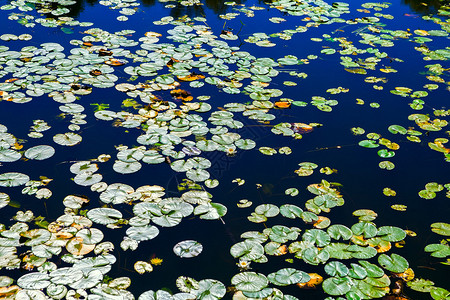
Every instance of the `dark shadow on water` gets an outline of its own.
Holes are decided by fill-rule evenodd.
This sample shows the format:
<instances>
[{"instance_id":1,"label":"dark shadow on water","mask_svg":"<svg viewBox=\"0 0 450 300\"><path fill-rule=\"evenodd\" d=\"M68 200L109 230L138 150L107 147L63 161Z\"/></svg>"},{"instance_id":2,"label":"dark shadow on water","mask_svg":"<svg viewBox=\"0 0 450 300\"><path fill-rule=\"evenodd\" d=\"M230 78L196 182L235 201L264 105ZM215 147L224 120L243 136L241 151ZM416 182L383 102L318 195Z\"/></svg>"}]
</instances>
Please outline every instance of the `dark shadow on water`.
<instances>
[{"instance_id":1,"label":"dark shadow on water","mask_svg":"<svg viewBox=\"0 0 450 300\"><path fill-rule=\"evenodd\" d=\"M176 1L164 2L167 4L176 5L170 11L170 15L176 19L185 15L190 17L205 16L205 7L211 10L216 14L223 14L227 12L231 6L225 4L226 1L222 0L202 0L203 5L184 6L180 2ZM421 14L435 14L441 6L445 5L446 0L401 0L402 4L407 5L415 12ZM70 12L62 16L77 18L87 7L97 5L99 0L77 0L75 4L66 7L70 9ZM143 7L148 8L157 4L157 0L140 0L140 2ZM268 0L264 1L258 1L260 5L264 4L269 5L276 0ZM58 4L54 2L46 6L54 9L58 8ZM246 2L246 0L236 0L235 2L238 7ZM45 16L53 18L56 17L49 13Z\"/></svg>"},{"instance_id":2,"label":"dark shadow on water","mask_svg":"<svg viewBox=\"0 0 450 300\"><path fill-rule=\"evenodd\" d=\"M421 14L425 14L436 13L439 8L443 5L444 5L446 1L438 0L402 0L402 4L405 4L409 6L414 11Z\"/></svg>"},{"instance_id":3,"label":"dark shadow on water","mask_svg":"<svg viewBox=\"0 0 450 300\"><path fill-rule=\"evenodd\" d=\"M216 0L208 0L202 1L203 5L184 6L179 2L171 1L164 4L171 4L176 6L170 10L170 15L176 19L182 16L186 15L190 17L203 16L205 15L204 5L209 9L211 9L214 13L219 14L226 13L226 12L230 6L226 5L223 0L218 1ZM68 6L64 6L70 9L70 12L62 16L77 18L87 7L97 4L99 0L78 0L75 4ZM142 0L138 2L140 2L142 6L147 8L155 5L158 2L155 0ZM58 8L58 4L55 2L47 7L54 9ZM241 1L237 0L239 1L235 1L237 5L245 3L245 0ZM47 17L54 18L54 16L49 13L45 15Z\"/></svg>"}]
</instances>

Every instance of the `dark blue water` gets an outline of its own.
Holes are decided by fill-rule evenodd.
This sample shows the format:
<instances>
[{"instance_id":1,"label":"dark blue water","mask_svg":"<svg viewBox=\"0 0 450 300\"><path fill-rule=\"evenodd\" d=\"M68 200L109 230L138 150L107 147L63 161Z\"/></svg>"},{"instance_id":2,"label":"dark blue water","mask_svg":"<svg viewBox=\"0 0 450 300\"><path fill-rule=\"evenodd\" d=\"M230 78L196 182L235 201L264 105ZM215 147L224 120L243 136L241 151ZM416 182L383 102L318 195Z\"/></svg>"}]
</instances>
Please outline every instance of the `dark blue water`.
<instances>
[{"instance_id":1,"label":"dark blue water","mask_svg":"<svg viewBox=\"0 0 450 300\"><path fill-rule=\"evenodd\" d=\"M324 179L342 184L339 189L345 200L345 206L334 208L327 216L335 224L352 225L358 221L351 213L358 209L371 209L378 213L377 226L391 225L416 232L418 237L407 237L403 248L393 248L391 252L404 256L418 277L433 280L438 287L450 288L446 274L448 267L422 250L427 244L440 242L443 237L431 232L430 225L435 222L448 222L449 210L445 190L438 193L435 199L425 200L417 195L427 182L448 183L450 172L443 154L429 149L428 144L436 138L448 137L448 126L437 132L424 132L419 143L410 142L402 135L394 135L386 129L393 124L419 128L408 116L414 113L428 114L433 118L434 109L448 109L448 85L442 83L424 99L426 106L422 111L412 110L408 105L413 99L393 95L389 91L401 86L424 91L423 84L434 83L425 78L425 65L439 63L448 68L448 61L425 61L422 54L414 49L418 44L409 39L396 39L394 47L378 48L394 59L399 58L405 62L384 59L366 75L350 74L340 64L340 54L327 55L319 53L325 47L340 49L336 41L315 42L310 39L329 34L332 38L345 37L359 48L365 48L354 31L363 28L366 24L347 25L343 23L324 25L293 35L291 40L270 39L278 45L271 48L263 48L243 41L255 32L274 33L304 25L300 17L286 15L261 2L246 1L245 7L256 5L265 9L255 12L255 17L249 18L242 14L233 20L220 19L218 15L233 11L229 7L212 1L203 6L187 8L175 3L176 8L165 8L166 3L144 1L126 23L117 21L118 12L92 1L81 1L72 8L71 16L81 22L94 22L94 27L113 32L129 28L136 31L129 38L136 40L150 30L164 34L172 25L156 26L152 22L164 16L204 16L215 35L226 28L241 38L227 43L258 57L279 58L290 54L301 58L317 55L310 63L275 68L280 72L269 87L283 90L283 97L309 102L314 95L339 101L332 112L323 112L311 105L271 111L277 118L269 124L258 123L235 112L235 117L247 126L236 131L243 137L256 140L257 148L249 151L240 151L232 157L216 152L204 155L212 162L211 177L220 180L220 185L211 191L214 201L226 205L229 210L222 220L206 221L193 216L184 219L180 225L170 228L160 228L160 235L150 241L141 242L137 251L122 251L119 245L127 227L114 230L96 224L105 234L105 240L114 242L117 260L108 276L113 278L124 276L131 278L132 284L129 289L136 297L146 290L168 289L176 293L175 279L179 276L189 276L198 279L214 278L229 286L231 277L239 271L234 258L229 254L230 247L241 240L240 233L252 230L260 231L277 224L309 229L302 221L276 217L263 224L250 223L247 218L257 205L269 202L278 206L289 203L304 207L304 202L314 197L305 188ZM66 132L70 118L58 118L60 104L45 95L25 104L17 104L5 101L0 102L0 123L7 126L10 132L24 141L25 148L43 144L53 145L57 152L52 158L42 161L22 161L1 164L0 172L24 172L36 181L42 175L54 180L47 186L54 194L49 200L40 200L21 193L21 188L2 188L21 208L8 206L1 209L1 222L9 226L16 211L30 209L52 222L65 211L61 200L69 194L86 195L91 201L84 209L90 209L104 205L98 199L98 194L74 183L69 168L73 161L92 159L101 154L110 154L114 158L100 165L100 171L106 183L123 182L136 188L143 185L159 185L165 188L167 196L180 196L177 186L185 177L183 173L176 173L167 164L153 165L144 164L139 173L119 175L112 168L118 144L137 146L136 138L144 131L111 126L110 122L95 119L91 103L108 103L112 111L120 111L125 95L113 89L93 89L92 93L75 102L84 106L87 124L81 126L82 143L74 147L63 147L52 142L53 135ZM12 50L20 51L22 47L51 41L63 45L66 53L73 47L69 42L74 39L81 39L88 27L68 26L74 33L66 34L59 28L44 28L38 24L33 28L26 28L7 18L9 11L0 11L0 33L31 34L33 40L1 42ZM418 4L414 2L411 6L397 1L380 13L394 15L394 20L380 19L386 30L438 30L439 26L420 17L437 10L430 2L428 11L413 10ZM363 127L367 133L374 132L401 145L394 158L387 159L397 166L392 171L380 170L377 149L364 149L357 144L366 136L354 136L351 127ZM285 266L324 275L323 266L313 266L296 259L292 265L284 261L293 255L270 257L267 264L252 263L253 271L268 275ZM252 100L246 95L230 95L209 85L199 89L190 88L186 82L181 84L195 96L211 95L209 102L214 110L230 102L246 103ZM269 126L282 122L319 123L323 125L299 140L272 134ZM190 259L181 259L173 254L172 249L177 242L191 238L203 244L204 249L200 256ZM151 273L139 275L133 270L134 262L160 256L164 262ZM328 297L320 290L302 290L292 286L282 288L283 292L304 299L320 299ZM37 119L46 120L53 128L44 133L44 138L35 140L27 137L32 121ZM277 147L290 146L293 154L265 156L256 149L261 146ZM319 165L312 176L300 177L294 173L300 162L313 162ZM386 77L382 92L363 80L368 76ZM432 37L433 42L426 45L434 50L448 47L448 37ZM414 299L430 299L429 294L405 289L405 294ZM346 19L360 17L358 1L351 1L352 14L344 15ZM114 207L128 217L132 217L132 206L123 204ZM325 90L339 86L348 88L350 92L331 95ZM17 279L25 272L1 269L1 274ZM236 203L241 199L249 199L254 203L251 208L237 208ZM285 196L284 191L292 186L301 191L297 197ZM122 83L130 77L120 66L115 72ZM321 174L318 169L326 166L337 169L337 173L330 175ZM386 186L397 191L397 197L385 197L382 191ZM395 68L399 73L384 74L378 70L381 66ZM309 77L301 79L288 75L290 71L305 72ZM287 21L276 25L268 21L268 17L282 17ZM394 204L408 205L404 213L390 208ZM243 187L231 182L237 177L247 181ZM291 87L283 85L283 81L295 81L299 85ZM365 105L356 105L356 98L364 99ZM380 103L380 108L369 107L372 102ZM162 97L171 100L167 92L161 92ZM449 77L447 71L442 76L448 83ZM365 53L351 58L369 57ZM448 121L448 117L438 117Z\"/></svg>"}]
</instances>

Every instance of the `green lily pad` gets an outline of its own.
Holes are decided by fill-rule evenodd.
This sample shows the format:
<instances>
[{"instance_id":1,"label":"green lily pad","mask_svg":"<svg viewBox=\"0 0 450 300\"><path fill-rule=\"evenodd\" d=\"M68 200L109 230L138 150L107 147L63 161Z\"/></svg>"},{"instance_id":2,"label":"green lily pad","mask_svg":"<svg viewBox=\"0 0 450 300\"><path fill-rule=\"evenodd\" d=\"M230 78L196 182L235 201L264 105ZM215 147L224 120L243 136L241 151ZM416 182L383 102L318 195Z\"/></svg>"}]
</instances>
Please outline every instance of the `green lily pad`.
<instances>
[{"instance_id":1,"label":"green lily pad","mask_svg":"<svg viewBox=\"0 0 450 300\"><path fill-rule=\"evenodd\" d=\"M394 163L393 163L389 161L383 161L379 163L379 167L382 169L391 170L393 170L395 167Z\"/></svg>"},{"instance_id":2,"label":"green lily pad","mask_svg":"<svg viewBox=\"0 0 450 300\"><path fill-rule=\"evenodd\" d=\"M159 233L159 229L157 227L153 226L147 226L134 227L134 226L131 227L126 230L126 234L132 239L138 241L142 241L152 239L156 237Z\"/></svg>"},{"instance_id":3,"label":"green lily pad","mask_svg":"<svg viewBox=\"0 0 450 300\"><path fill-rule=\"evenodd\" d=\"M200 218L209 220L218 219L224 216L227 212L227 207L219 203L217 203L209 202L211 203L201 204L194 209L194 214L196 215L200 215Z\"/></svg>"},{"instance_id":4,"label":"green lily pad","mask_svg":"<svg viewBox=\"0 0 450 300\"><path fill-rule=\"evenodd\" d=\"M116 160L113 166L114 171L121 174L127 174L134 173L138 171L142 168L142 164L137 161L131 162L126 162L118 160Z\"/></svg>"},{"instance_id":5,"label":"green lily pad","mask_svg":"<svg viewBox=\"0 0 450 300\"><path fill-rule=\"evenodd\" d=\"M20 153L12 149L1 149L0 147L0 162L14 162L20 159L22 156Z\"/></svg>"},{"instance_id":6,"label":"green lily pad","mask_svg":"<svg viewBox=\"0 0 450 300\"><path fill-rule=\"evenodd\" d=\"M26 183L30 180L29 176L21 173L15 172L8 172L10 173L6 173L0 174L0 186L5 187L14 187L22 185Z\"/></svg>"},{"instance_id":7,"label":"green lily pad","mask_svg":"<svg viewBox=\"0 0 450 300\"><path fill-rule=\"evenodd\" d=\"M391 242L398 242L403 240L406 236L406 232L400 228L391 226L383 226L379 228L378 227L378 231L377 236L380 236L383 240Z\"/></svg>"},{"instance_id":8,"label":"green lily pad","mask_svg":"<svg viewBox=\"0 0 450 300\"><path fill-rule=\"evenodd\" d=\"M445 258L448 256L450 256L450 249L449 245L443 244L430 244L426 246L424 250L427 252L431 252L431 256L439 258Z\"/></svg>"},{"instance_id":9,"label":"green lily pad","mask_svg":"<svg viewBox=\"0 0 450 300\"><path fill-rule=\"evenodd\" d=\"M280 211L280 210L276 205L270 204L261 204L255 208L255 213L259 215L263 215L266 217L274 217L278 215Z\"/></svg>"},{"instance_id":10,"label":"green lily pad","mask_svg":"<svg viewBox=\"0 0 450 300\"><path fill-rule=\"evenodd\" d=\"M365 295L372 298L381 298L389 292L389 288L387 287L380 287L374 286L366 282L367 281L358 281L358 289Z\"/></svg>"},{"instance_id":11,"label":"green lily pad","mask_svg":"<svg viewBox=\"0 0 450 300\"><path fill-rule=\"evenodd\" d=\"M438 192L443 190L444 188L444 186L435 182L430 182L425 185L425 189L431 192Z\"/></svg>"},{"instance_id":12,"label":"green lily pad","mask_svg":"<svg viewBox=\"0 0 450 300\"><path fill-rule=\"evenodd\" d=\"M385 158L390 158L394 156L395 156L395 152L393 151L389 151L386 149L382 149L377 152L380 157Z\"/></svg>"},{"instance_id":13,"label":"green lily pad","mask_svg":"<svg viewBox=\"0 0 450 300\"><path fill-rule=\"evenodd\" d=\"M438 300L445 300L450 298L450 292L444 288L436 287L430 291L430 295L431 295L433 299Z\"/></svg>"},{"instance_id":14,"label":"green lily pad","mask_svg":"<svg viewBox=\"0 0 450 300\"><path fill-rule=\"evenodd\" d=\"M309 242L314 243L319 247L323 247L329 244L331 239L329 235L326 232L319 229L308 229L310 230L306 230L302 237L303 240Z\"/></svg>"},{"instance_id":15,"label":"green lily pad","mask_svg":"<svg viewBox=\"0 0 450 300\"><path fill-rule=\"evenodd\" d=\"M394 253L389 256L385 254L381 254L378 258L378 263L384 268L392 272L397 273L403 273L409 266L409 264L407 260L401 256Z\"/></svg>"},{"instance_id":16,"label":"green lily pad","mask_svg":"<svg viewBox=\"0 0 450 300\"><path fill-rule=\"evenodd\" d=\"M223 298L226 293L226 288L224 284L217 280L209 279L203 279L205 280L200 280L198 283L198 289L194 290L192 290L192 293L195 294L197 299L202 300L212 300L219 299ZM161 298L164 299L168 299L167 297L165 298ZM187 295L189 297L190 294ZM175 294L174 297L175 299Z\"/></svg>"},{"instance_id":17,"label":"green lily pad","mask_svg":"<svg viewBox=\"0 0 450 300\"><path fill-rule=\"evenodd\" d=\"M303 210L299 207L295 205L289 204L285 204L281 206L280 207L280 214L287 218L293 219L297 218L301 218L301 214L303 213Z\"/></svg>"},{"instance_id":18,"label":"green lily pad","mask_svg":"<svg viewBox=\"0 0 450 300\"><path fill-rule=\"evenodd\" d=\"M253 272L243 272L238 274L237 274L232 277L231 282L235 286L237 290L240 290L244 292L256 292L261 290L267 286L269 282L266 276L262 274Z\"/></svg>"},{"instance_id":19,"label":"green lily pad","mask_svg":"<svg viewBox=\"0 0 450 300\"><path fill-rule=\"evenodd\" d=\"M318 265L322 263L325 263L330 257L330 256L329 252L325 249L323 249L319 250L319 249L314 247L310 247L301 251L301 256L306 263L313 265Z\"/></svg>"},{"instance_id":20,"label":"green lily pad","mask_svg":"<svg viewBox=\"0 0 450 300\"><path fill-rule=\"evenodd\" d=\"M335 225L331 225L327 230L328 235L332 238L336 240L338 240L342 238L344 240L348 240L353 236L353 232L347 227L343 225L337 224L333 224ZM335 275L330 275L333 276Z\"/></svg>"},{"instance_id":21,"label":"green lily pad","mask_svg":"<svg viewBox=\"0 0 450 300\"><path fill-rule=\"evenodd\" d=\"M2 208L8 205L10 201L10 198L8 194L1 192L0 193L0 208Z\"/></svg>"},{"instance_id":22,"label":"green lily pad","mask_svg":"<svg viewBox=\"0 0 450 300\"><path fill-rule=\"evenodd\" d=\"M280 243L284 243L288 241L289 240L295 240L298 238L300 230L299 228L293 227L289 228L285 226L281 225L276 225L271 228L270 234L269 232L269 237L272 241Z\"/></svg>"},{"instance_id":23,"label":"green lily pad","mask_svg":"<svg viewBox=\"0 0 450 300\"><path fill-rule=\"evenodd\" d=\"M450 236L450 224L438 222L436 223L431 224L431 230L436 233L445 236Z\"/></svg>"},{"instance_id":24,"label":"green lily pad","mask_svg":"<svg viewBox=\"0 0 450 300\"><path fill-rule=\"evenodd\" d=\"M186 240L176 244L173 248L174 253L178 256L182 258L190 258L198 256L202 251L203 250L203 246L199 243L197 241L191 240Z\"/></svg>"},{"instance_id":25,"label":"green lily pad","mask_svg":"<svg viewBox=\"0 0 450 300\"><path fill-rule=\"evenodd\" d=\"M209 179L210 175L209 172L203 169L191 169L186 172L186 177L196 182L202 182L208 179Z\"/></svg>"},{"instance_id":26,"label":"green lily pad","mask_svg":"<svg viewBox=\"0 0 450 300\"><path fill-rule=\"evenodd\" d=\"M383 276L384 275L384 271L379 267L376 265L364 260L359 260L361 261L358 261L360 265L364 267L367 273L367 276L373 278L379 278Z\"/></svg>"},{"instance_id":27,"label":"green lily pad","mask_svg":"<svg viewBox=\"0 0 450 300\"><path fill-rule=\"evenodd\" d=\"M379 147L379 145L376 141L372 140L363 140L358 143L358 144L363 147L368 148L375 148Z\"/></svg>"},{"instance_id":28,"label":"green lily pad","mask_svg":"<svg viewBox=\"0 0 450 300\"><path fill-rule=\"evenodd\" d=\"M353 211L353 215L358 217L360 221L365 222L369 222L375 220L378 215L373 211L371 210L365 209L361 209L354 212Z\"/></svg>"},{"instance_id":29,"label":"green lily pad","mask_svg":"<svg viewBox=\"0 0 450 300\"><path fill-rule=\"evenodd\" d=\"M269 147L261 147L260 146L259 151L265 155L273 155L277 153L278 152L274 149Z\"/></svg>"},{"instance_id":30,"label":"green lily pad","mask_svg":"<svg viewBox=\"0 0 450 300\"><path fill-rule=\"evenodd\" d=\"M264 255L264 250L263 246L259 243L255 241L247 240L243 241L236 244L235 244L230 248L230 252L232 256L236 258L240 258L242 260L246 260L250 261L253 260L258 259Z\"/></svg>"},{"instance_id":31,"label":"green lily pad","mask_svg":"<svg viewBox=\"0 0 450 300\"><path fill-rule=\"evenodd\" d=\"M324 269L327 274L331 276L345 277L346 276L349 274L349 270L346 265L342 263L337 261L331 261L325 265Z\"/></svg>"},{"instance_id":32,"label":"green lily pad","mask_svg":"<svg viewBox=\"0 0 450 300\"><path fill-rule=\"evenodd\" d=\"M96 223L106 225L115 223L122 218L122 213L119 211L115 209L111 208L95 208L88 211L87 216L89 219Z\"/></svg>"},{"instance_id":33,"label":"green lily pad","mask_svg":"<svg viewBox=\"0 0 450 300\"><path fill-rule=\"evenodd\" d=\"M420 190L418 194L421 198L426 199L432 199L436 197L436 193L432 191L426 190Z\"/></svg>"},{"instance_id":34,"label":"green lily pad","mask_svg":"<svg viewBox=\"0 0 450 300\"><path fill-rule=\"evenodd\" d=\"M322 284L322 289L323 287L324 292L330 295L335 296L345 295L346 293L350 291L353 284L351 279L347 277L342 278L338 277L332 277L324 280Z\"/></svg>"},{"instance_id":35,"label":"green lily pad","mask_svg":"<svg viewBox=\"0 0 450 300\"><path fill-rule=\"evenodd\" d=\"M363 235L366 239L374 237L377 235L377 230L376 226L371 223L361 222L354 224L351 228L352 232L356 235Z\"/></svg>"},{"instance_id":36,"label":"green lily pad","mask_svg":"<svg viewBox=\"0 0 450 300\"><path fill-rule=\"evenodd\" d=\"M50 277L48 274L37 272L34 272L23 275L17 281L18 286L25 289L43 289L47 287L51 282L49 281Z\"/></svg>"},{"instance_id":37,"label":"green lily pad","mask_svg":"<svg viewBox=\"0 0 450 300\"><path fill-rule=\"evenodd\" d=\"M267 277L270 282L276 285L281 286L285 286L302 282L307 282L310 280L310 276L306 273L302 271L291 268L283 268L285 269L281 269L274 273L270 273Z\"/></svg>"},{"instance_id":38,"label":"green lily pad","mask_svg":"<svg viewBox=\"0 0 450 300\"><path fill-rule=\"evenodd\" d=\"M374 248L369 246L364 247L357 245L351 245L346 248L346 251L351 252L351 256L354 258L361 259L369 259L376 256L378 251Z\"/></svg>"},{"instance_id":39,"label":"green lily pad","mask_svg":"<svg viewBox=\"0 0 450 300\"><path fill-rule=\"evenodd\" d=\"M287 195L294 196L298 195L299 192L298 189L294 188L289 188L285 190L285 194Z\"/></svg>"},{"instance_id":40,"label":"green lily pad","mask_svg":"<svg viewBox=\"0 0 450 300\"><path fill-rule=\"evenodd\" d=\"M53 137L54 142L60 145L67 146L73 146L81 142L82 138L80 135L70 132L68 133L62 134L58 134Z\"/></svg>"},{"instance_id":41,"label":"green lily pad","mask_svg":"<svg viewBox=\"0 0 450 300\"><path fill-rule=\"evenodd\" d=\"M392 125L388 127L388 129L391 133L395 134L399 133L403 135L407 133L407 129L402 126L398 125Z\"/></svg>"},{"instance_id":42,"label":"green lily pad","mask_svg":"<svg viewBox=\"0 0 450 300\"><path fill-rule=\"evenodd\" d=\"M416 291L429 293L430 292L436 287L434 287L434 283L433 281L419 278L415 278L414 280L410 281L407 282L407 286L412 289Z\"/></svg>"}]
</instances>

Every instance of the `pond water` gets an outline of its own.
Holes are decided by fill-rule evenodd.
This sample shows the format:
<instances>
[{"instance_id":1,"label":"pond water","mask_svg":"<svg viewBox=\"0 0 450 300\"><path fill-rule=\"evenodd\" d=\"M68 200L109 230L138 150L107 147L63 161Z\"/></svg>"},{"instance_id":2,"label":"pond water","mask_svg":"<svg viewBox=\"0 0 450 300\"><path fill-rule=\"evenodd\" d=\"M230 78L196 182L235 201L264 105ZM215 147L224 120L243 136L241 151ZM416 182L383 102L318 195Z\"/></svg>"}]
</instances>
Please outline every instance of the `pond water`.
<instances>
[{"instance_id":1,"label":"pond water","mask_svg":"<svg viewBox=\"0 0 450 300\"><path fill-rule=\"evenodd\" d=\"M449 98L449 6L443 1L344 2L291 0L224 2L211 0L157 1L140 0L80 1L64 0L2 1L0 11L0 293L2 299L412 299L449 299L450 230L448 201L450 197Z\"/></svg>"}]
</instances>

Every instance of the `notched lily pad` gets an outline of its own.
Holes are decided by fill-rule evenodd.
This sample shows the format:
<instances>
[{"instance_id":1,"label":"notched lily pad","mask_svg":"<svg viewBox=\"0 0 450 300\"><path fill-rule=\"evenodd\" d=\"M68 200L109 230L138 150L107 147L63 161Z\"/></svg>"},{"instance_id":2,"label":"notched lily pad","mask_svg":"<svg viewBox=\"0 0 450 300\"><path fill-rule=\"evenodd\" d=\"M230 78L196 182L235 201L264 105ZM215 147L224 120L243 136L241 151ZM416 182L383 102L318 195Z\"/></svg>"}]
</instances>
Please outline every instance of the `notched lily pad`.
<instances>
[{"instance_id":1,"label":"notched lily pad","mask_svg":"<svg viewBox=\"0 0 450 300\"><path fill-rule=\"evenodd\" d=\"M174 253L178 256L182 258L191 258L197 256L202 252L203 248L201 244L196 241L192 240L186 240L176 244L173 249Z\"/></svg>"}]
</instances>

